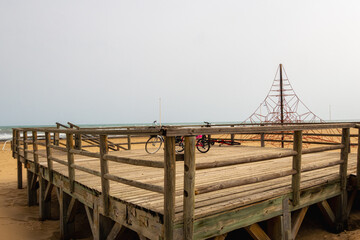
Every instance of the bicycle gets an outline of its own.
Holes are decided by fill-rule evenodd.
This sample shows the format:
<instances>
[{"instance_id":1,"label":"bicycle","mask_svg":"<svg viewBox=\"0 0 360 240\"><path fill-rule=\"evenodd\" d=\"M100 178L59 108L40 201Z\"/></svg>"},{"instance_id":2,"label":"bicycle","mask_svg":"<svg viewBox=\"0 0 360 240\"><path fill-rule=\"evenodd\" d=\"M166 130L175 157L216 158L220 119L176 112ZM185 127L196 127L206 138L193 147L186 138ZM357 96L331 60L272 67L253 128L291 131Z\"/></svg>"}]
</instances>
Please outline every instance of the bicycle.
<instances>
[{"instance_id":1,"label":"bicycle","mask_svg":"<svg viewBox=\"0 0 360 240\"><path fill-rule=\"evenodd\" d=\"M196 142L196 147L199 152L204 153L208 152L210 148L210 145L208 140L205 135L200 135L196 136L197 141ZM175 151L178 153L184 151L184 137L177 136L176 138L175 136Z\"/></svg>"},{"instance_id":2,"label":"bicycle","mask_svg":"<svg viewBox=\"0 0 360 240\"><path fill-rule=\"evenodd\" d=\"M159 151L164 141L163 137L160 135L152 135L147 141L145 145L145 149L147 153L152 154L154 154Z\"/></svg>"}]
</instances>

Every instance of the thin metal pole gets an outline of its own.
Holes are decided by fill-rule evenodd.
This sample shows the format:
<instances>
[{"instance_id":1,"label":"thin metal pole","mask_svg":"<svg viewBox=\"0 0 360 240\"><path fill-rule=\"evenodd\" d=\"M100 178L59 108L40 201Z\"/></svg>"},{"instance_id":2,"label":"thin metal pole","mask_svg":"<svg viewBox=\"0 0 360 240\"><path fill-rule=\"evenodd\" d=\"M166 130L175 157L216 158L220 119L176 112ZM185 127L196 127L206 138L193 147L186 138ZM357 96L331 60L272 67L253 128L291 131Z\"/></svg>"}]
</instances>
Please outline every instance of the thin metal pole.
<instances>
[{"instance_id":1,"label":"thin metal pole","mask_svg":"<svg viewBox=\"0 0 360 240\"><path fill-rule=\"evenodd\" d=\"M284 118L283 103L283 83L282 68L282 64L279 65L280 69L280 101L281 117L281 124L285 123L284 122ZM284 148L284 135L282 132L281 143L281 147Z\"/></svg>"}]
</instances>

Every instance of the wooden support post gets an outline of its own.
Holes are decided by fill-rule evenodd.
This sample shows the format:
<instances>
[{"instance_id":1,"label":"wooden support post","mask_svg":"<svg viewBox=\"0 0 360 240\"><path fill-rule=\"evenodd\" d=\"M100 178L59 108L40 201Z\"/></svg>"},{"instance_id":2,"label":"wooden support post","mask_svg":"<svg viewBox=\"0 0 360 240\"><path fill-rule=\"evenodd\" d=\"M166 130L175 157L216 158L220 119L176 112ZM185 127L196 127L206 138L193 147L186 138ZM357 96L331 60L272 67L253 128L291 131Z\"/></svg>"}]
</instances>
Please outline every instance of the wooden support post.
<instances>
[{"instance_id":1,"label":"wooden support post","mask_svg":"<svg viewBox=\"0 0 360 240\"><path fill-rule=\"evenodd\" d=\"M302 131L295 131L294 133L294 137L293 150L297 152L298 153L294 156L293 157L293 169L297 171L293 176L292 174L292 187L293 193L292 202L294 206L298 205L300 200L300 192L301 172L301 162L302 142Z\"/></svg>"},{"instance_id":2,"label":"wooden support post","mask_svg":"<svg viewBox=\"0 0 360 240\"><path fill-rule=\"evenodd\" d=\"M12 157L15 158L16 156L15 151L16 153L16 131L17 130L13 129L13 134L11 147L12 151Z\"/></svg>"},{"instance_id":3,"label":"wooden support post","mask_svg":"<svg viewBox=\"0 0 360 240\"><path fill-rule=\"evenodd\" d=\"M360 188L360 127L358 130L358 142L357 157L357 175L356 173L357 179L357 188Z\"/></svg>"},{"instance_id":4,"label":"wooden support post","mask_svg":"<svg viewBox=\"0 0 360 240\"><path fill-rule=\"evenodd\" d=\"M60 188L59 197L60 218L60 239L70 239L72 238L75 231L75 222L69 222L67 221L68 217L68 215L67 217L69 207L71 200L71 196L70 196L64 192L62 188Z\"/></svg>"},{"instance_id":5,"label":"wooden support post","mask_svg":"<svg viewBox=\"0 0 360 240\"><path fill-rule=\"evenodd\" d=\"M265 147L265 134L263 133L262 132L260 136L261 140L261 147Z\"/></svg>"},{"instance_id":6,"label":"wooden support post","mask_svg":"<svg viewBox=\"0 0 360 240\"><path fill-rule=\"evenodd\" d=\"M176 172L175 151L175 137L165 137L165 147L164 160L165 164L164 169L164 232L165 240L172 240L174 237L174 230L175 208L175 176Z\"/></svg>"},{"instance_id":7,"label":"wooden support post","mask_svg":"<svg viewBox=\"0 0 360 240\"><path fill-rule=\"evenodd\" d=\"M39 163L37 151L38 151L37 135L37 131L32 131L33 148L33 157L35 165L35 173L38 174L39 174Z\"/></svg>"},{"instance_id":8,"label":"wooden support post","mask_svg":"<svg viewBox=\"0 0 360 240\"><path fill-rule=\"evenodd\" d=\"M49 182L52 183L53 179L53 163L51 159L52 155L52 150L50 146L51 142L51 137L49 132L45 132L46 146L46 150L47 162L49 174Z\"/></svg>"},{"instance_id":9,"label":"wooden support post","mask_svg":"<svg viewBox=\"0 0 360 240\"><path fill-rule=\"evenodd\" d=\"M343 162L340 166L340 172L341 190L342 192L340 196L340 203L339 207L340 211L337 217L337 227L339 230L344 229L347 227L347 202L348 204L347 197L347 179L348 157L349 150L350 136L350 129L348 128L343 128L342 131L342 143L344 147L341 151L341 159Z\"/></svg>"},{"instance_id":10,"label":"wooden support post","mask_svg":"<svg viewBox=\"0 0 360 240\"><path fill-rule=\"evenodd\" d=\"M306 213L309 207L307 206L296 212L297 213L293 215L292 220L293 220L292 225L292 239L295 239L302 223Z\"/></svg>"},{"instance_id":11,"label":"wooden support post","mask_svg":"<svg viewBox=\"0 0 360 240\"><path fill-rule=\"evenodd\" d=\"M46 181L41 172L39 175L39 217L41 221L43 221L51 218L51 192L46 191L47 189ZM50 183L48 183L48 186L52 184Z\"/></svg>"},{"instance_id":12,"label":"wooden support post","mask_svg":"<svg viewBox=\"0 0 360 240\"><path fill-rule=\"evenodd\" d=\"M131 135L127 135L127 138L128 150L131 150ZM129 129L128 128L128 130L129 130Z\"/></svg>"},{"instance_id":13,"label":"wooden support post","mask_svg":"<svg viewBox=\"0 0 360 240\"><path fill-rule=\"evenodd\" d=\"M27 170L27 188L28 202L28 206L32 206L37 204L37 198L36 181L37 175L32 172L29 170Z\"/></svg>"},{"instance_id":14,"label":"wooden support post","mask_svg":"<svg viewBox=\"0 0 360 240\"><path fill-rule=\"evenodd\" d=\"M104 212L106 216L109 214L109 193L110 189L109 180L104 177L105 174L109 173L107 160L103 156L108 153L108 146L107 135L100 135L100 158L101 178L102 194L104 206Z\"/></svg>"},{"instance_id":15,"label":"wooden support post","mask_svg":"<svg viewBox=\"0 0 360 240\"><path fill-rule=\"evenodd\" d=\"M184 168L184 197L183 201L184 205L183 204L184 210L183 209L184 217L184 222L183 226L184 233L183 235L185 240L189 240L193 239L193 232L194 230L193 225L194 221L195 187L195 147L196 139L195 135L190 137L185 137L185 145Z\"/></svg>"},{"instance_id":16,"label":"wooden support post","mask_svg":"<svg viewBox=\"0 0 360 240\"><path fill-rule=\"evenodd\" d=\"M23 154L24 158L24 164L25 168L29 167L27 166L28 156L27 149L28 151L28 142L27 144L28 136L27 131L23 131L23 142L24 150Z\"/></svg>"},{"instance_id":17,"label":"wooden support post","mask_svg":"<svg viewBox=\"0 0 360 240\"><path fill-rule=\"evenodd\" d=\"M291 213L289 209L289 199L286 197L285 197L282 202L283 213L282 220L282 235L284 240L292 240L291 229Z\"/></svg>"},{"instance_id":18,"label":"wooden support post","mask_svg":"<svg viewBox=\"0 0 360 240\"><path fill-rule=\"evenodd\" d=\"M75 169L71 166L74 164L74 154L69 151L73 149L74 149L74 143L73 134L66 134L66 141L67 151L68 169L68 174L70 182L70 191L73 192L74 190L75 173Z\"/></svg>"},{"instance_id":19,"label":"wooden support post","mask_svg":"<svg viewBox=\"0 0 360 240\"><path fill-rule=\"evenodd\" d=\"M59 133L57 132L55 133L54 134L54 145L59 146ZM57 126L56 126L58 130L60 128L60 124L56 123Z\"/></svg>"},{"instance_id":20,"label":"wooden support post","mask_svg":"<svg viewBox=\"0 0 360 240\"><path fill-rule=\"evenodd\" d=\"M20 148L19 150L20 144L20 131L18 130L16 130L16 141L17 163L17 175L18 185L18 189L22 189L22 164L20 160Z\"/></svg>"},{"instance_id":21,"label":"wooden support post","mask_svg":"<svg viewBox=\"0 0 360 240\"><path fill-rule=\"evenodd\" d=\"M247 227L245 227L245 230L252 236L254 240L271 240L270 238L257 223L255 223Z\"/></svg>"},{"instance_id":22,"label":"wooden support post","mask_svg":"<svg viewBox=\"0 0 360 240\"><path fill-rule=\"evenodd\" d=\"M234 144L235 134L231 134L231 144L233 145ZM234 127L234 125L231 125L231 127Z\"/></svg>"}]
</instances>

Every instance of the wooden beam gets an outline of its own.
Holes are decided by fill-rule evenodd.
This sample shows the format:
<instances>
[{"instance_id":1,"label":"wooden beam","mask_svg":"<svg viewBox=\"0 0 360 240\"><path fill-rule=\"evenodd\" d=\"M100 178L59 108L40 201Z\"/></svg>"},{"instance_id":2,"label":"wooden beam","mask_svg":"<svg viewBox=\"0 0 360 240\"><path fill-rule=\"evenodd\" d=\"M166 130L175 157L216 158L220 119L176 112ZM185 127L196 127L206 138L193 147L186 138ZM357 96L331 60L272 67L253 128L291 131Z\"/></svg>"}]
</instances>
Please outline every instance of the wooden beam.
<instances>
[{"instance_id":1,"label":"wooden beam","mask_svg":"<svg viewBox=\"0 0 360 240\"><path fill-rule=\"evenodd\" d=\"M326 221L329 225L329 226L333 226L336 220L335 215L327 201L328 200L325 200L318 203L317 204L323 215Z\"/></svg>"},{"instance_id":2,"label":"wooden beam","mask_svg":"<svg viewBox=\"0 0 360 240\"><path fill-rule=\"evenodd\" d=\"M184 240L193 240L194 225L193 227L194 219L195 197L195 147L196 139L195 135L190 137L185 137L185 141L184 172L184 194L183 198L184 228Z\"/></svg>"},{"instance_id":3,"label":"wooden beam","mask_svg":"<svg viewBox=\"0 0 360 240\"><path fill-rule=\"evenodd\" d=\"M106 239L107 240L115 240L117 237L118 236L122 234L126 229L124 226L119 223L115 222L115 223L112 228Z\"/></svg>"},{"instance_id":4,"label":"wooden beam","mask_svg":"<svg viewBox=\"0 0 360 240\"><path fill-rule=\"evenodd\" d=\"M109 180L104 176L109 173L107 160L103 156L108 153L108 146L107 135L100 135L100 159L101 177L102 197L103 197L104 211L105 215L109 215L109 195L110 187Z\"/></svg>"},{"instance_id":5,"label":"wooden beam","mask_svg":"<svg viewBox=\"0 0 360 240\"><path fill-rule=\"evenodd\" d=\"M347 184L347 177L348 159L350 140L350 129L348 128L343 128L342 131L342 143L344 147L341 151L340 155L341 159L343 162L340 166L340 177L342 194L340 196L340 209L341 213L337 217L337 221L338 225L340 224L346 227L347 223L347 189L346 190Z\"/></svg>"},{"instance_id":6,"label":"wooden beam","mask_svg":"<svg viewBox=\"0 0 360 240\"><path fill-rule=\"evenodd\" d=\"M352 190L350 197L348 200L347 209L347 217L349 216L354 202L357 194L358 189L353 189L355 190Z\"/></svg>"},{"instance_id":7,"label":"wooden beam","mask_svg":"<svg viewBox=\"0 0 360 240\"><path fill-rule=\"evenodd\" d=\"M296 239L297 234L299 230L309 206L308 206L306 207L305 207L293 214L292 219L293 220L292 225L292 239Z\"/></svg>"},{"instance_id":8,"label":"wooden beam","mask_svg":"<svg viewBox=\"0 0 360 240\"><path fill-rule=\"evenodd\" d=\"M272 218L267 221L266 222L267 231L266 231L271 240L281 240L283 239L282 232L282 217L281 215Z\"/></svg>"},{"instance_id":9,"label":"wooden beam","mask_svg":"<svg viewBox=\"0 0 360 240\"><path fill-rule=\"evenodd\" d=\"M27 153L28 147L28 141L27 143L28 136L27 131L24 131L23 134L23 143L24 149L23 153L25 164L25 166L27 166L28 156L28 151Z\"/></svg>"},{"instance_id":10,"label":"wooden beam","mask_svg":"<svg viewBox=\"0 0 360 240\"><path fill-rule=\"evenodd\" d=\"M38 145L37 143L38 139L37 135L37 131L32 131L32 135L33 151L33 157L35 165L35 173L38 174L39 174L39 163L37 151L38 151Z\"/></svg>"},{"instance_id":11,"label":"wooden beam","mask_svg":"<svg viewBox=\"0 0 360 240\"><path fill-rule=\"evenodd\" d=\"M50 132L45 132L46 146L46 152L47 162L49 174L49 181L52 182L53 180L53 163L51 159L52 157L52 149L50 147L51 143L51 139Z\"/></svg>"},{"instance_id":12,"label":"wooden beam","mask_svg":"<svg viewBox=\"0 0 360 240\"><path fill-rule=\"evenodd\" d=\"M293 150L297 152L297 155L293 156L292 166L293 168L296 172L292 177L292 189L293 193L292 200L292 204L295 206L299 204L300 198L300 192L301 172L301 162L302 142L302 131L295 131L294 133L294 137Z\"/></svg>"},{"instance_id":13,"label":"wooden beam","mask_svg":"<svg viewBox=\"0 0 360 240\"><path fill-rule=\"evenodd\" d=\"M252 236L254 240L271 240L270 238L262 229L257 223L255 223L247 227L245 227L245 230Z\"/></svg>"},{"instance_id":14,"label":"wooden beam","mask_svg":"<svg viewBox=\"0 0 360 240\"><path fill-rule=\"evenodd\" d=\"M16 132L16 143L17 167L17 177L18 189L22 189L22 164L20 158L20 149L19 151L20 143L20 132L18 129Z\"/></svg>"},{"instance_id":15,"label":"wooden beam","mask_svg":"<svg viewBox=\"0 0 360 240\"><path fill-rule=\"evenodd\" d=\"M94 227L94 225L92 213L89 207L85 205L84 206L87 216L90 228L91 228L92 234L94 239L95 239L96 231Z\"/></svg>"},{"instance_id":16,"label":"wooden beam","mask_svg":"<svg viewBox=\"0 0 360 240\"><path fill-rule=\"evenodd\" d=\"M164 171L164 234L165 240L170 240L174 239L174 230L175 208L175 178L176 172L175 141L175 137L165 137L165 147L164 160L165 164Z\"/></svg>"},{"instance_id":17,"label":"wooden beam","mask_svg":"<svg viewBox=\"0 0 360 240\"><path fill-rule=\"evenodd\" d=\"M68 208L66 216L66 223L73 222L76 214L76 210L78 205L78 201L73 197L72 197L68 206Z\"/></svg>"},{"instance_id":18,"label":"wooden beam","mask_svg":"<svg viewBox=\"0 0 360 240\"><path fill-rule=\"evenodd\" d=\"M49 194L49 190L46 186L46 181L41 172L39 175L39 217L41 221L52 218L51 217L51 194ZM52 187L52 184L48 183L48 187L50 184Z\"/></svg>"},{"instance_id":19,"label":"wooden beam","mask_svg":"<svg viewBox=\"0 0 360 240\"><path fill-rule=\"evenodd\" d=\"M70 239L72 238L75 231L75 222L68 222L67 220L68 216L67 215L71 198L68 194L64 192L62 188L60 188L59 196L60 200L59 209L60 207L60 238L64 240Z\"/></svg>"},{"instance_id":20,"label":"wooden beam","mask_svg":"<svg viewBox=\"0 0 360 240\"><path fill-rule=\"evenodd\" d=\"M283 239L286 240L290 240L292 239L291 230L291 213L289 209L289 198L287 197L285 197L282 202L283 213L282 220L282 231Z\"/></svg>"},{"instance_id":21,"label":"wooden beam","mask_svg":"<svg viewBox=\"0 0 360 240\"><path fill-rule=\"evenodd\" d=\"M74 154L69 151L72 149L74 149L74 145L73 134L66 134L66 135L67 156L68 174L70 181L70 188L71 194L74 190L75 173L75 169L72 166L73 163L74 165Z\"/></svg>"},{"instance_id":22,"label":"wooden beam","mask_svg":"<svg viewBox=\"0 0 360 240\"><path fill-rule=\"evenodd\" d=\"M35 188L33 186L34 178L36 182L36 175L32 172L29 170L27 170L27 190L28 202L28 206L32 206L37 204L37 192Z\"/></svg>"}]
</instances>

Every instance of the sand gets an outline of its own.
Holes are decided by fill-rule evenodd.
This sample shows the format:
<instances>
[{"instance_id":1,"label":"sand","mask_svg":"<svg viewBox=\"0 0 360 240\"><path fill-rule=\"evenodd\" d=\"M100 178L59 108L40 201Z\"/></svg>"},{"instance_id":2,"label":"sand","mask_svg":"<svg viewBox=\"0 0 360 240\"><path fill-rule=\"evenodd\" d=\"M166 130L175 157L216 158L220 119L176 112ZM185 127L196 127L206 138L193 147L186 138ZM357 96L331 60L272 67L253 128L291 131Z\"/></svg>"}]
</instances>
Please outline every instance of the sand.
<instances>
[{"instance_id":1,"label":"sand","mask_svg":"<svg viewBox=\"0 0 360 240\"><path fill-rule=\"evenodd\" d=\"M12 158L11 152L9 143L4 150L1 150L4 143L0 141L0 239L50 239L59 239L59 221L53 220L39 221L38 218L39 215L38 206L27 207L27 201L26 184L25 180L26 172L23 172L24 179L23 184L23 189L17 189L16 175L17 171L16 160ZM347 239L352 240L360 239L360 210L358 209L351 213L349 223L349 230L338 234L329 233L326 229L325 223L321 218L319 210L313 205L310 209L298 234L297 239L312 240L328 239L333 240ZM136 148L140 148L139 144ZM85 236L79 238L84 239Z\"/></svg>"}]
</instances>

